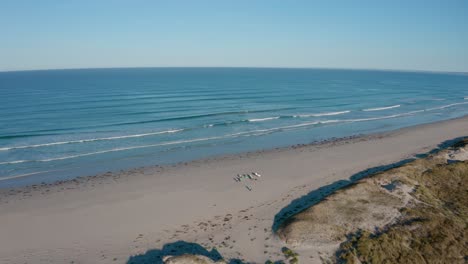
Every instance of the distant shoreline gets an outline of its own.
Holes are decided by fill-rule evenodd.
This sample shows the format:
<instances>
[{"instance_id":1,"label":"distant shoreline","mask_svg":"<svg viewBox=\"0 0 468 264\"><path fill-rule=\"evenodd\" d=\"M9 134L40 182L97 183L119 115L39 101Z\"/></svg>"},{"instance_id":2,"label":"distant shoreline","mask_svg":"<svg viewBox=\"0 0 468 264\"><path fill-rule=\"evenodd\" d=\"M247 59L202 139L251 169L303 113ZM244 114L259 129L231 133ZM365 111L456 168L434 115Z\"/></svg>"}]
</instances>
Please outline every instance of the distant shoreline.
<instances>
[{"instance_id":1,"label":"distant shoreline","mask_svg":"<svg viewBox=\"0 0 468 264\"><path fill-rule=\"evenodd\" d=\"M276 67L254 66L146 66L124 67L126 66L118 67L105 67L77 68L69 68L31 69L5 70L0 71L0 73L28 72L51 71L94 70L117 70L140 69L276 69L307 70L321 70L340 71L344 70L349 71L375 71L382 72L419 73L461 75L468 75L468 72L458 71L448 71L430 70L408 69L402 69L358 68L322 67L282 67L280 66Z\"/></svg>"}]
</instances>

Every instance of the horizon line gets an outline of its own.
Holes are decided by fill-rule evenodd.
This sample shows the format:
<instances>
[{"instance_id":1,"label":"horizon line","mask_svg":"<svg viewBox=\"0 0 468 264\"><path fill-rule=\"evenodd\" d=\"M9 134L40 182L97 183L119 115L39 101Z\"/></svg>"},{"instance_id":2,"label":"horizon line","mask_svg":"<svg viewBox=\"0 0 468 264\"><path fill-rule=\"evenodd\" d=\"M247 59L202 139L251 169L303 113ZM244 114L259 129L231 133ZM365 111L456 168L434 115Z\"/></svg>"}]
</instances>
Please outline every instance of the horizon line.
<instances>
[{"instance_id":1,"label":"horizon line","mask_svg":"<svg viewBox=\"0 0 468 264\"><path fill-rule=\"evenodd\" d=\"M461 74L463 75L468 74L468 71L455 71L431 70L409 69L381 68L357 68L335 67L298 67L276 66L118 66L116 67L104 67L62 68L33 69L13 70L0 70L0 73L28 72L45 71L61 71L84 70L101 70L110 69L108 70L116 69L114 70L123 69L168 69L177 68L184 69L182 68L217 69L284 69L301 69L308 70L306 69L315 70L339 70L362 71L375 71L398 72L420 73L449 74Z\"/></svg>"}]
</instances>

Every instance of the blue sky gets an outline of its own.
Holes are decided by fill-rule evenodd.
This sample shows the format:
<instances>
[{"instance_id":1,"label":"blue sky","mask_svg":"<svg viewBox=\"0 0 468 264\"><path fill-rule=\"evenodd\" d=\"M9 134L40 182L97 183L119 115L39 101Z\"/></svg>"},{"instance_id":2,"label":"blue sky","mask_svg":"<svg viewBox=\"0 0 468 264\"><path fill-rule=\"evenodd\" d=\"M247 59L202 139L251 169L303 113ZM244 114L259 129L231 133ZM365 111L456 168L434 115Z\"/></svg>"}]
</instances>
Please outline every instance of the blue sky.
<instances>
[{"instance_id":1,"label":"blue sky","mask_svg":"<svg viewBox=\"0 0 468 264\"><path fill-rule=\"evenodd\" d=\"M11 70L71 68L118 67L214 66L359 68L446 71L468 71L468 0L359 1L267 0L263 1L247 0L226 1L220 0L199 0L193 1L167 0L102 1L90 0L69 1L57 0L1 0L0 5L0 71Z\"/></svg>"}]
</instances>

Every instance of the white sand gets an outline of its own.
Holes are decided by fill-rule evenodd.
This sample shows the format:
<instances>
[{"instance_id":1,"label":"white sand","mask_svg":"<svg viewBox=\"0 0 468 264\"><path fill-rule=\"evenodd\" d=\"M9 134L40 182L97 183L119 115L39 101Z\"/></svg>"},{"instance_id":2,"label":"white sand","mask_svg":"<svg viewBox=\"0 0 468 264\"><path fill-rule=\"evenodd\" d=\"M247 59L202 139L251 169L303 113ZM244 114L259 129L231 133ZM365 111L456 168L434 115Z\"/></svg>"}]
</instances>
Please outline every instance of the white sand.
<instances>
[{"instance_id":1,"label":"white sand","mask_svg":"<svg viewBox=\"0 0 468 264\"><path fill-rule=\"evenodd\" d=\"M35 188L24 188L18 193L4 190L0 192L0 263L98 263L126 263L131 255L143 254L150 249L159 249L165 244L180 240L199 243L210 247L216 245L220 253L228 258L240 257L252 262L262 263L269 257L273 260L279 259L281 243L270 232L274 216L294 199L322 186L344 179L367 168L388 164L429 151L443 141L468 135L468 117L404 129L393 132L337 142L253 153L191 162L175 166L140 169L108 176L102 176ZM243 184L233 181L234 175L254 171L261 173L263 177L251 184L253 191L248 191ZM317 252L301 252L300 259L306 263L318 262ZM134 261L141 261L144 257L135 257Z\"/></svg>"}]
</instances>

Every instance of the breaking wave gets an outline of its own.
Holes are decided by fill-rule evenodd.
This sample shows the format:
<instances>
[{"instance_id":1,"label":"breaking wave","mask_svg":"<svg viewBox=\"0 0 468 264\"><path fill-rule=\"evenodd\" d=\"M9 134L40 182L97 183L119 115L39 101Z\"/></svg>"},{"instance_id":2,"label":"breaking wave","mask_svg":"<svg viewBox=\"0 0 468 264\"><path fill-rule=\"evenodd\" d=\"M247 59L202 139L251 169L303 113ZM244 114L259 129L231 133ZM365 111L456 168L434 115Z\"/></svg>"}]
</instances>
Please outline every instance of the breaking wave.
<instances>
[{"instance_id":1,"label":"breaking wave","mask_svg":"<svg viewBox=\"0 0 468 264\"><path fill-rule=\"evenodd\" d=\"M253 122L260 122L264 121L273 120L281 118L280 116L276 116L274 117L261 118L253 119L249 119L246 121Z\"/></svg>"},{"instance_id":2,"label":"breaking wave","mask_svg":"<svg viewBox=\"0 0 468 264\"><path fill-rule=\"evenodd\" d=\"M397 108L401 106L402 105L395 105L391 106L382 107L372 108L364 109L361 111L378 111L390 109Z\"/></svg>"},{"instance_id":3,"label":"breaking wave","mask_svg":"<svg viewBox=\"0 0 468 264\"><path fill-rule=\"evenodd\" d=\"M307 114L295 115L292 117L313 117L330 116L340 115L352 112L348 110L344 111L332 112L319 113L313 114Z\"/></svg>"}]
</instances>

